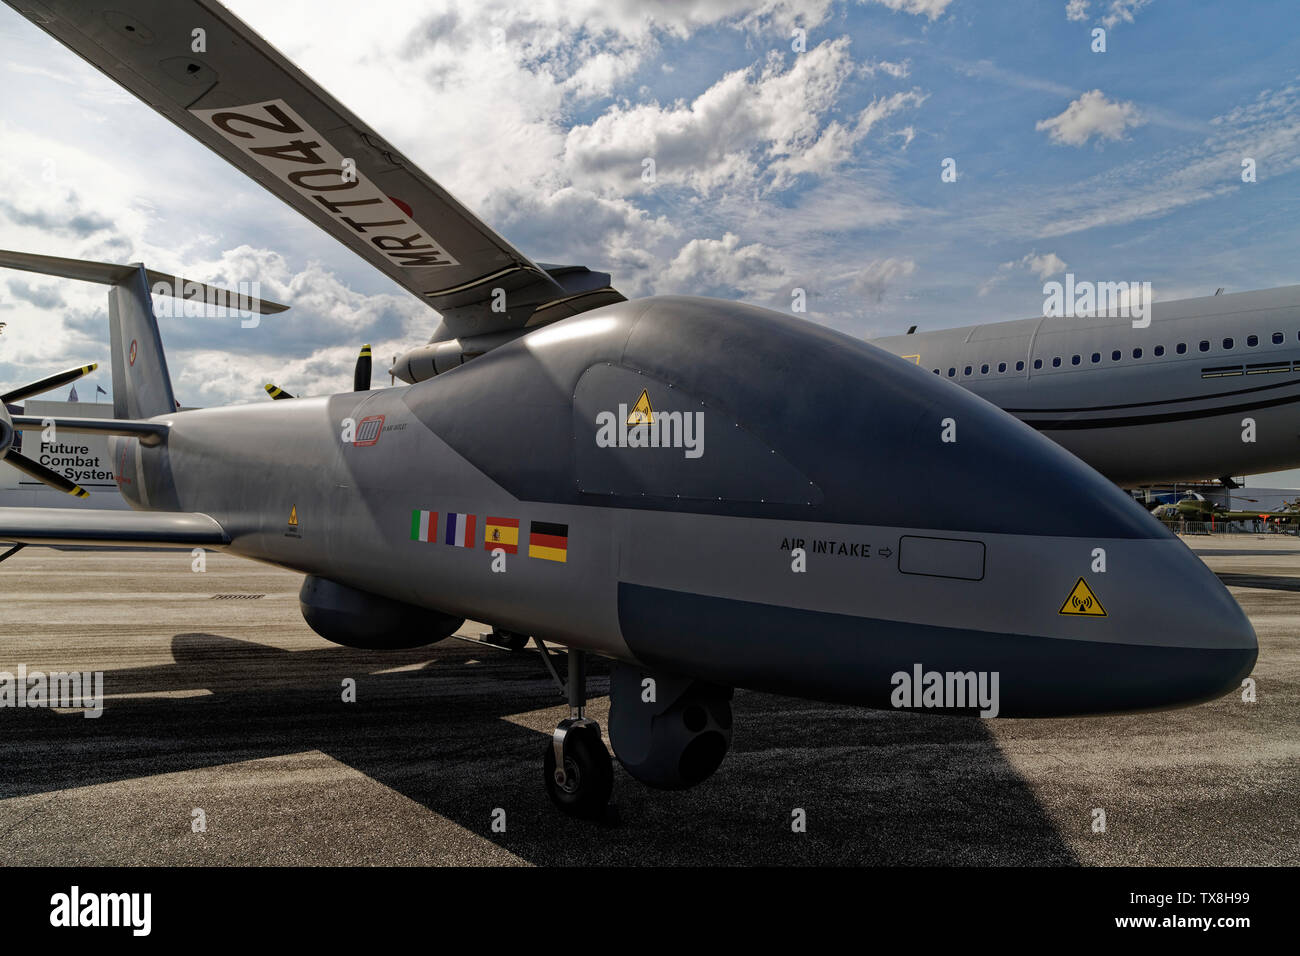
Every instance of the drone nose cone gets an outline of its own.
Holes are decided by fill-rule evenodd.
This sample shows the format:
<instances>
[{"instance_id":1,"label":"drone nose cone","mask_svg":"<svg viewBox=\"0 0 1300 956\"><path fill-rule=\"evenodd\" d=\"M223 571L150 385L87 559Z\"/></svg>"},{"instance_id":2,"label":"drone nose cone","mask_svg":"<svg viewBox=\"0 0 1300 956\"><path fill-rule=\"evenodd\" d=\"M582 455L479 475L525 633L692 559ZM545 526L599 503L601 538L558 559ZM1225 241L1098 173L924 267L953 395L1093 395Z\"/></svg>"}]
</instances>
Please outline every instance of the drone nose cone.
<instances>
[{"instance_id":1,"label":"drone nose cone","mask_svg":"<svg viewBox=\"0 0 1300 956\"><path fill-rule=\"evenodd\" d=\"M1212 649L1211 660L1202 672L1195 675L1188 689L1190 697L1200 700L1213 699L1237 689L1253 670L1258 654L1258 641L1253 626L1238 605L1229 597L1230 610L1226 609L1220 614L1214 628L1213 638L1219 646Z\"/></svg>"},{"instance_id":2,"label":"drone nose cone","mask_svg":"<svg viewBox=\"0 0 1300 956\"><path fill-rule=\"evenodd\" d=\"M1035 631L1042 636L1020 645L1026 659L1012 661L1007 669L1015 676L1007 693L1007 716L1039 716L1156 710L1198 704L1232 692L1251 673L1259 649L1251 622L1215 575L1180 540L1162 537L1143 540L1087 542L1089 554L1095 545L1105 551L1108 570L1096 574L1079 568L1080 540L1062 539L1042 549L1043 578L1055 580L1062 593L1072 579L1077 581L1051 620L1043 619ZM1074 567L1050 567L1061 557Z\"/></svg>"},{"instance_id":3,"label":"drone nose cone","mask_svg":"<svg viewBox=\"0 0 1300 956\"><path fill-rule=\"evenodd\" d=\"M1180 553L1170 548L1161 571L1163 594L1158 604L1168 619L1167 627L1133 638L1145 640L1155 656L1147 668L1150 695L1165 698L1151 706L1176 706L1214 699L1237 689L1252 670L1258 654L1258 639L1249 619L1216 576L1193 554L1179 543Z\"/></svg>"}]
</instances>

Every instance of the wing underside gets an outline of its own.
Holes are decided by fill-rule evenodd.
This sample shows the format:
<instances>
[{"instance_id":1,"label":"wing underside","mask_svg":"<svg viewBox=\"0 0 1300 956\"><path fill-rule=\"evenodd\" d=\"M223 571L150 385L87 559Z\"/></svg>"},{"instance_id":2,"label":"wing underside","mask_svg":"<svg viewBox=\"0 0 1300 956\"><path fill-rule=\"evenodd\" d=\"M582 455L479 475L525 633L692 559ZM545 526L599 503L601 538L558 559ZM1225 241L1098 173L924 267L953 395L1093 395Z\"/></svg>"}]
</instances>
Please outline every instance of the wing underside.
<instances>
[{"instance_id":1,"label":"wing underside","mask_svg":"<svg viewBox=\"0 0 1300 956\"><path fill-rule=\"evenodd\" d=\"M223 6L202 0L6 0L27 18L441 313L451 335L468 336L532 326L622 300L609 285L609 275L584 269L548 270L518 251ZM502 310L493 291L504 290L506 309ZM200 29L203 49L195 50Z\"/></svg>"},{"instance_id":2,"label":"wing underside","mask_svg":"<svg viewBox=\"0 0 1300 956\"><path fill-rule=\"evenodd\" d=\"M132 547L219 548L229 544L229 537L217 521L205 514L173 512L139 512L69 508L0 507L0 541L28 545L79 545L109 547Z\"/></svg>"}]
</instances>

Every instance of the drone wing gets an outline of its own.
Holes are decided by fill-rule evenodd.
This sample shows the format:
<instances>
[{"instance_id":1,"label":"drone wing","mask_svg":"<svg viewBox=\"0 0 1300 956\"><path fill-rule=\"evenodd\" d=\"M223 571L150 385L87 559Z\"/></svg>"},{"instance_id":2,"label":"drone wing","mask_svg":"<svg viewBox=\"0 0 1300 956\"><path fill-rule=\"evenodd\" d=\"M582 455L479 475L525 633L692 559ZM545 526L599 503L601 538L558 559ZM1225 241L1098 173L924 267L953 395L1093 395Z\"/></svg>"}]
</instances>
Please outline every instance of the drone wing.
<instances>
[{"instance_id":1,"label":"drone wing","mask_svg":"<svg viewBox=\"0 0 1300 956\"><path fill-rule=\"evenodd\" d=\"M472 336L542 324L625 298L609 286L610 276L580 267L542 268L507 242L223 6L207 0L6 0L12 7L438 311L452 336Z\"/></svg>"},{"instance_id":2,"label":"drone wing","mask_svg":"<svg viewBox=\"0 0 1300 956\"><path fill-rule=\"evenodd\" d=\"M206 514L175 512L139 512L70 508L0 507L0 541L28 545L72 545L128 547L199 547L220 548L230 543L229 537L218 522Z\"/></svg>"}]
</instances>

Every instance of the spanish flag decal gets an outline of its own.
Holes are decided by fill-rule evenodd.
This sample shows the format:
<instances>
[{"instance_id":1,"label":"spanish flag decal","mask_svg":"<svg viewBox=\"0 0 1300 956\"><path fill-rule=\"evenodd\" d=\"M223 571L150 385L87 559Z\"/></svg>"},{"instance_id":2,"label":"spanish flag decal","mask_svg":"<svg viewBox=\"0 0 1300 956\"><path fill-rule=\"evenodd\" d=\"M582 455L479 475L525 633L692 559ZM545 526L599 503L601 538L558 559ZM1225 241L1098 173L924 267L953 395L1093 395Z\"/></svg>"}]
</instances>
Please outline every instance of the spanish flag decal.
<instances>
[{"instance_id":1,"label":"spanish flag decal","mask_svg":"<svg viewBox=\"0 0 1300 956\"><path fill-rule=\"evenodd\" d=\"M485 549L491 551L499 548L509 554L518 554L519 519L490 516L486 518L484 543Z\"/></svg>"},{"instance_id":2,"label":"spanish flag decal","mask_svg":"<svg viewBox=\"0 0 1300 956\"><path fill-rule=\"evenodd\" d=\"M568 525L534 521L530 523L529 557L561 562L567 562Z\"/></svg>"}]
</instances>

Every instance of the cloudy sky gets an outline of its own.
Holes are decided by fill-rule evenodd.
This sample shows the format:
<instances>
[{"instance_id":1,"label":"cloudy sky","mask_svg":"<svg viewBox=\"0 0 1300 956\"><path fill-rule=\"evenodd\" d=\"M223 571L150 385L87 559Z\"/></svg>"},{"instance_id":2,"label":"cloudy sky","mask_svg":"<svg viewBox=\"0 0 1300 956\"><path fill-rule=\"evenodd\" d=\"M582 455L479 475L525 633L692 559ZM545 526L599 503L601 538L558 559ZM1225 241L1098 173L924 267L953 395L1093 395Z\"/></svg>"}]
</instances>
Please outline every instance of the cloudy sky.
<instances>
[{"instance_id":1,"label":"cloudy sky","mask_svg":"<svg viewBox=\"0 0 1300 956\"><path fill-rule=\"evenodd\" d=\"M1083 278L1150 281L1162 299L1300 283L1300 17L1293 0L1228 4L1198 0L433 0L379 4L234 1L236 13L535 261L580 263L609 273L628 296L681 292L729 297L788 311L794 287L808 291L808 318L863 337L1024 317L1041 311L1043 282L1068 270ZM179 399L188 406L263 400L266 380L303 395L347 389L358 343L369 340L384 358L429 338L438 316L5 6L0 13L0 248L127 262L215 282L260 281L263 294L293 307L249 330L228 319L163 319L163 334ZM107 355L104 288L10 272L0 279L0 389ZM106 367L79 389L83 398L111 385ZM1242 157L1255 159L1257 182L1241 182ZM1106 53L1091 52L1093 28L1106 29ZM643 159L655 159L655 183L642 181ZM955 161L956 182L942 181L944 159Z\"/></svg>"}]
</instances>

